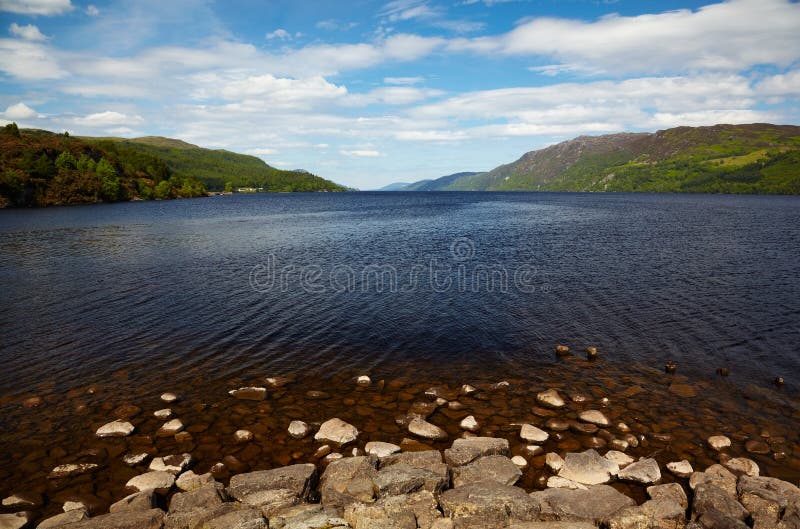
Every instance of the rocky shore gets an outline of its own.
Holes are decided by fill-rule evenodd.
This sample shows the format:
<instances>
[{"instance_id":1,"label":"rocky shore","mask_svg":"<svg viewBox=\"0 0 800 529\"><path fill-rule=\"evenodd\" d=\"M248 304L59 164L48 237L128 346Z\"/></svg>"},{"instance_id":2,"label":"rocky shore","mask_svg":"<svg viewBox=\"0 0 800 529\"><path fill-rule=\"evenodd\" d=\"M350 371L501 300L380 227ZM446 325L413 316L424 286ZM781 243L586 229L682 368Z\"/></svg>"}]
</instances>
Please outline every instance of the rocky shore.
<instances>
[{"instance_id":1,"label":"rocky shore","mask_svg":"<svg viewBox=\"0 0 800 529\"><path fill-rule=\"evenodd\" d=\"M305 408L293 405L281 409L299 412L295 419L276 422L265 413L260 423L230 425L228 446L215 462L204 457L204 425L200 427L184 414L196 409L202 415L209 405L190 402L171 392L156 397L146 420L139 405L119 405L105 423L94 423L87 434L93 446L74 454L51 449L45 489L8 488L0 508L0 529L40 528L101 529L110 528L229 529L285 528L292 529L465 528L572 529L789 528L800 528L800 489L791 482L768 476L776 464L792 462L794 440L764 430L752 435L722 429L704 438L700 446L676 444L671 434L632 415L625 418L612 398L552 388L535 391L508 381L471 385L429 387L416 393L362 375L351 379L345 403L359 413L314 421L314 404L330 398L325 391L301 389ZM265 378L263 386L234 386L224 397L239 414L280 401L289 379ZM380 408L359 406L361 397L399 411L391 425L376 426L369 416ZM24 409L37 410L46 403L35 397L22 402ZM626 388L613 395L621 402L642 392ZM267 457L278 451L285 463L276 465ZM507 403L515 403L528 411L512 413ZM261 464L254 454L264 454Z\"/></svg>"}]
</instances>

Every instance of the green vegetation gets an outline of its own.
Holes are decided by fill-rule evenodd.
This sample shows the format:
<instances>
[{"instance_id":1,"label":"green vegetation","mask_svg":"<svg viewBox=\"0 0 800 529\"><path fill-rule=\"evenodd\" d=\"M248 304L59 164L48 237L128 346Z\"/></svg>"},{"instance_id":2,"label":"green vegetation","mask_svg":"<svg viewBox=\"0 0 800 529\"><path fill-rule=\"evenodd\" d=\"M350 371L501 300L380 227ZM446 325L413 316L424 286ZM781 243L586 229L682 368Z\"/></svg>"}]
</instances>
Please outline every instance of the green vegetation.
<instances>
[{"instance_id":1,"label":"green vegetation","mask_svg":"<svg viewBox=\"0 0 800 529\"><path fill-rule=\"evenodd\" d=\"M175 174L160 158L106 141L92 143L63 134L57 134L45 131L20 131L13 122L0 130L0 206L37 206L105 202L140 199L164 199L203 196L206 192L205 187L193 177Z\"/></svg>"},{"instance_id":2,"label":"green vegetation","mask_svg":"<svg viewBox=\"0 0 800 529\"><path fill-rule=\"evenodd\" d=\"M215 191L231 190L239 188L261 188L267 192L302 192L325 191L344 191L345 188L327 180L304 171L281 170L270 166L258 157L234 153L229 151L205 149L179 140L157 137L146 137L129 140L121 139L104 140L125 148L162 159L177 176L194 176L210 190ZM230 182L231 188L225 187Z\"/></svg>"},{"instance_id":3,"label":"green vegetation","mask_svg":"<svg viewBox=\"0 0 800 529\"><path fill-rule=\"evenodd\" d=\"M592 137L584 136L523 155L519 160L488 172L465 176L449 181L434 181L434 187L427 181L427 188L434 190L510 190L656 192L736 193L767 194L800 194L800 127L765 124L719 125L708 127L680 127L649 134L615 134Z\"/></svg>"}]
</instances>

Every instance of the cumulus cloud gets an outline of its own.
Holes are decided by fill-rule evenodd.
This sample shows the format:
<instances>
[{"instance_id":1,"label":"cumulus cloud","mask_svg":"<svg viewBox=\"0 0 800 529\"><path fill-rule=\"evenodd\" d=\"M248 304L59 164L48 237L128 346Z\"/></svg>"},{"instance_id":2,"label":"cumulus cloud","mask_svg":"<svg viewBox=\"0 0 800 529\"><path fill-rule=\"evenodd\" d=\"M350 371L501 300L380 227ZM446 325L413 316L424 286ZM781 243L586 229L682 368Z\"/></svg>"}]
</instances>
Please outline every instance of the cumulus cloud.
<instances>
[{"instance_id":1,"label":"cumulus cloud","mask_svg":"<svg viewBox=\"0 0 800 529\"><path fill-rule=\"evenodd\" d=\"M23 80L46 80L64 77L66 73L55 59L51 49L40 43L15 39L0 39L0 70L13 77Z\"/></svg>"},{"instance_id":2,"label":"cumulus cloud","mask_svg":"<svg viewBox=\"0 0 800 529\"><path fill-rule=\"evenodd\" d=\"M85 12L88 15L93 17L101 15L100 14L100 9L95 6L91 4L86 7Z\"/></svg>"},{"instance_id":3,"label":"cumulus cloud","mask_svg":"<svg viewBox=\"0 0 800 529\"><path fill-rule=\"evenodd\" d=\"M3 114L5 118L13 120L20 120L32 118L37 116L37 112L22 102L8 106Z\"/></svg>"},{"instance_id":4,"label":"cumulus cloud","mask_svg":"<svg viewBox=\"0 0 800 529\"><path fill-rule=\"evenodd\" d=\"M4 11L21 14L30 15L44 15L48 16L57 15L70 11L73 7L70 0L0 0L0 11Z\"/></svg>"},{"instance_id":5,"label":"cumulus cloud","mask_svg":"<svg viewBox=\"0 0 800 529\"><path fill-rule=\"evenodd\" d=\"M346 104L354 106L361 106L373 104L404 105L414 103L445 94L445 92L440 90L434 89L418 88L406 86L394 86L377 88L362 94L353 94L348 97Z\"/></svg>"},{"instance_id":6,"label":"cumulus cloud","mask_svg":"<svg viewBox=\"0 0 800 529\"><path fill-rule=\"evenodd\" d=\"M48 39L48 37L42 33L37 26L30 24L23 26L19 25L16 23L12 23L9 27L9 32L13 35L31 41L44 41Z\"/></svg>"},{"instance_id":7,"label":"cumulus cloud","mask_svg":"<svg viewBox=\"0 0 800 529\"><path fill-rule=\"evenodd\" d=\"M129 115L114 111L106 111L87 115L82 117L76 117L71 121L77 125L94 128L99 128L115 126L139 124L144 122L143 117L136 115Z\"/></svg>"},{"instance_id":8,"label":"cumulus cloud","mask_svg":"<svg viewBox=\"0 0 800 529\"><path fill-rule=\"evenodd\" d=\"M265 37L270 40L274 39L285 40L291 39L292 37L290 33L284 29L280 28L266 34Z\"/></svg>"}]
</instances>

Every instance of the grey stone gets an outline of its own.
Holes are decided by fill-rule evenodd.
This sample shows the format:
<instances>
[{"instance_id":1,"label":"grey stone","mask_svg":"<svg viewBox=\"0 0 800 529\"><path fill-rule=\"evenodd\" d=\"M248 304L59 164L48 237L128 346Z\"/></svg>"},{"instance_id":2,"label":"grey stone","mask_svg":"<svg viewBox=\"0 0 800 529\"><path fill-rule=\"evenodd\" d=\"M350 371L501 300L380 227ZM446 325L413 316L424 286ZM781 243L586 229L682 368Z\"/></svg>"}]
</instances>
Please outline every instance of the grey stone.
<instances>
[{"instance_id":1,"label":"grey stone","mask_svg":"<svg viewBox=\"0 0 800 529\"><path fill-rule=\"evenodd\" d=\"M663 498L648 501L639 506L625 508L612 515L606 522L609 529L682 529L685 524L685 508L671 498Z\"/></svg>"},{"instance_id":2,"label":"grey stone","mask_svg":"<svg viewBox=\"0 0 800 529\"><path fill-rule=\"evenodd\" d=\"M692 518L696 520L700 519L704 514L710 511L717 511L726 516L739 520L744 520L749 514L745 507L738 502L733 495L728 494L725 490L711 483L701 483L694 489L694 498L692 506Z\"/></svg>"},{"instance_id":3,"label":"grey stone","mask_svg":"<svg viewBox=\"0 0 800 529\"><path fill-rule=\"evenodd\" d=\"M676 483L667 483L669 484L649 486L646 490L648 495L652 500L670 499L681 505L684 509L688 509L688 498L682 486Z\"/></svg>"},{"instance_id":4,"label":"grey stone","mask_svg":"<svg viewBox=\"0 0 800 529\"><path fill-rule=\"evenodd\" d=\"M435 440L445 440L448 436L446 432L441 428L427 421L421 417L413 417L408 425L408 431L413 434L424 439Z\"/></svg>"},{"instance_id":5,"label":"grey stone","mask_svg":"<svg viewBox=\"0 0 800 529\"><path fill-rule=\"evenodd\" d=\"M153 490L144 490L127 496L111 505L109 508L110 513L129 511L146 511L155 508L155 494Z\"/></svg>"},{"instance_id":6,"label":"grey stone","mask_svg":"<svg viewBox=\"0 0 800 529\"><path fill-rule=\"evenodd\" d=\"M347 506L344 513L344 518L353 529L415 529L419 528L428 529L442 516L437 509L437 503L433 495L426 490L409 495L393 496L386 497L371 505L353 504Z\"/></svg>"},{"instance_id":7,"label":"grey stone","mask_svg":"<svg viewBox=\"0 0 800 529\"><path fill-rule=\"evenodd\" d=\"M446 517L452 518L457 525L466 526L472 525L479 526L488 522L501 524L508 523L509 519L524 521L530 521L535 519L538 511L538 504L520 488L501 484L497 482L485 481L447 490L440 497L440 505Z\"/></svg>"},{"instance_id":8,"label":"grey stone","mask_svg":"<svg viewBox=\"0 0 800 529\"><path fill-rule=\"evenodd\" d=\"M0 529L21 529L27 526L33 518L33 513L26 511L22 511L20 512L5 514L0 514Z\"/></svg>"},{"instance_id":9,"label":"grey stone","mask_svg":"<svg viewBox=\"0 0 800 529\"><path fill-rule=\"evenodd\" d=\"M739 480L737 488L740 502L750 512L754 522L754 529L764 529L776 527L782 520L787 519L785 525L791 526L791 516L787 518L786 513L791 514L791 505L800 505L800 489L790 483L774 478L743 475Z\"/></svg>"},{"instance_id":10,"label":"grey stone","mask_svg":"<svg viewBox=\"0 0 800 529\"><path fill-rule=\"evenodd\" d=\"M296 439L301 439L307 436L311 431L311 427L306 423L302 421L298 420L292 420L288 428L288 432L290 436Z\"/></svg>"},{"instance_id":11,"label":"grey stone","mask_svg":"<svg viewBox=\"0 0 800 529\"><path fill-rule=\"evenodd\" d=\"M719 464L715 464L707 468L705 472L696 472L691 475L689 482L690 488L694 490L699 484L706 483L711 483L719 487L732 496L736 496L736 485L737 479L732 473Z\"/></svg>"},{"instance_id":12,"label":"grey stone","mask_svg":"<svg viewBox=\"0 0 800 529\"><path fill-rule=\"evenodd\" d=\"M691 464L686 460L682 460L680 461L667 463L666 467L671 473L678 477L685 478L691 476L694 471Z\"/></svg>"},{"instance_id":13,"label":"grey stone","mask_svg":"<svg viewBox=\"0 0 800 529\"><path fill-rule=\"evenodd\" d=\"M618 477L620 480L631 481L646 484L650 484L658 482L661 478L661 474L658 463L655 459L650 458L646 459L642 459L627 466L618 472Z\"/></svg>"},{"instance_id":14,"label":"grey stone","mask_svg":"<svg viewBox=\"0 0 800 529\"><path fill-rule=\"evenodd\" d=\"M586 410L578 413L578 418L582 421L597 425L598 426L605 427L610 425L610 421L603 413L598 410Z\"/></svg>"},{"instance_id":15,"label":"grey stone","mask_svg":"<svg viewBox=\"0 0 800 529\"><path fill-rule=\"evenodd\" d=\"M392 496L411 493L420 490L425 490L437 494L447 486L448 480L439 474L422 468L413 467L406 464L395 464L381 469L373 480L374 485L378 490L380 496Z\"/></svg>"},{"instance_id":16,"label":"grey stone","mask_svg":"<svg viewBox=\"0 0 800 529\"><path fill-rule=\"evenodd\" d=\"M171 473L163 471L152 471L147 473L136 476L127 482L126 487L134 489L138 491L151 490L155 490L160 493L166 493L174 484L175 480L175 476Z\"/></svg>"},{"instance_id":17,"label":"grey stone","mask_svg":"<svg viewBox=\"0 0 800 529\"><path fill-rule=\"evenodd\" d=\"M711 510L713 511L706 512L698 521L702 529L746 529L749 527L740 520L725 515L717 511Z\"/></svg>"},{"instance_id":18,"label":"grey stone","mask_svg":"<svg viewBox=\"0 0 800 529\"><path fill-rule=\"evenodd\" d=\"M149 470L154 471L162 471L177 475L183 472L193 461L191 454L186 453L153 458L149 466Z\"/></svg>"},{"instance_id":19,"label":"grey stone","mask_svg":"<svg viewBox=\"0 0 800 529\"><path fill-rule=\"evenodd\" d=\"M341 445L347 444L356 440L358 436L358 430L352 425L337 418L334 418L324 422L321 426L319 430L315 435L315 440L325 442L329 442Z\"/></svg>"},{"instance_id":20,"label":"grey stone","mask_svg":"<svg viewBox=\"0 0 800 529\"><path fill-rule=\"evenodd\" d=\"M86 519L69 525L69 529L161 529L164 522L164 512L159 509L153 509L146 511L127 511L108 514Z\"/></svg>"},{"instance_id":21,"label":"grey stone","mask_svg":"<svg viewBox=\"0 0 800 529\"><path fill-rule=\"evenodd\" d=\"M522 425L520 432L520 438L529 443L535 443L540 444L546 442L549 437L548 433L535 426L526 423Z\"/></svg>"},{"instance_id":22,"label":"grey stone","mask_svg":"<svg viewBox=\"0 0 800 529\"><path fill-rule=\"evenodd\" d=\"M124 437L130 435L134 430L134 426L129 422L121 420L115 420L100 427L96 432L96 436L101 438L108 437Z\"/></svg>"},{"instance_id":23,"label":"grey stone","mask_svg":"<svg viewBox=\"0 0 800 529\"><path fill-rule=\"evenodd\" d=\"M453 442L452 447L444 451L444 456L446 463L452 467L465 465L480 457L491 455L497 455L510 456L509 444L507 440L502 438L482 437L472 437L464 439L457 439Z\"/></svg>"},{"instance_id":24,"label":"grey stone","mask_svg":"<svg viewBox=\"0 0 800 529\"><path fill-rule=\"evenodd\" d=\"M397 445L391 443L381 442L368 442L365 446L365 452L370 455L374 455L380 458L384 458L396 453L400 452L401 448Z\"/></svg>"},{"instance_id":25,"label":"grey stone","mask_svg":"<svg viewBox=\"0 0 800 529\"><path fill-rule=\"evenodd\" d=\"M539 518L543 520L559 520L563 521L576 520L588 520L597 521L607 519L617 512L626 507L635 506L635 501L607 485L595 485L585 490L551 489L531 493L531 497L537 505L540 512Z\"/></svg>"},{"instance_id":26,"label":"grey stone","mask_svg":"<svg viewBox=\"0 0 800 529\"><path fill-rule=\"evenodd\" d=\"M724 462L723 466L737 476L746 475L752 477L759 476L760 471L757 463L751 459L742 457L733 458Z\"/></svg>"},{"instance_id":27,"label":"grey stone","mask_svg":"<svg viewBox=\"0 0 800 529\"><path fill-rule=\"evenodd\" d=\"M510 486L515 484L523 474L518 467L506 456L495 455L481 457L466 465L452 468L453 487L457 487L472 483L484 481L495 481L502 484Z\"/></svg>"},{"instance_id":28,"label":"grey stone","mask_svg":"<svg viewBox=\"0 0 800 529\"><path fill-rule=\"evenodd\" d=\"M634 458L622 452L615 450L610 450L603 456L607 459L617 464L621 468L623 468L635 461Z\"/></svg>"},{"instance_id":29,"label":"grey stone","mask_svg":"<svg viewBox=\"0 0 800 529\"><path fill-rule=\"evenodd\" d=\"M19 494L13 494L7 497L2 500L2 506L10 508L22 508L37 507L43 505L44 500L41 494L35 493L23 493Z\"/></svg>"},{"instance_id":30,"label":"grey stone","mask_svg":"<svg viewBox=\"0 0 800 529\"><path fill-rule=\"evenodd\" d=\"M546 453L545 460L545 464L552 472L557 474L563 466L564 460L558 454L554 452Z\"/></svg>"},{"instance_id":31,"label":"grey stone","mask_svg":"<svg viewBox=\"0 0 800 529\"><path fill-rule=\"evenodd\" d=\"M559 476L569 480L588 485L593 485L607 483L611 478L619 473L619 466L615 463L607 459L602 457L594 450L590 449L580 453L567 453L564 459L564 464L558 474Z\"/></svg>"},{"instance_id":32,"label":"grey stone","mask_svg":"<svg viewBox=\"0 0 800 529\"><path fill-rule=\"evenodd\" d=\"M184 512L220 506L229 499L222 484L214 482L206 485L198 489L193 491L177 493L172 496L169 505L169 512Z\"/></svg>"},{"instance_id":33,"label":"grey stone","mask_svg":"<svg viewBox=\"0 0 800 529\"><path fill-rule=\"evenodd\" d=\"M210 472L205 474L199 475L190 470L180 475L176 480L176 486L183 491L189 491L196 490L214 481L213 475Z\"/></svg>"},{"instance_id":34,"label":"grey stone","mask_svg":"<svg viewBox=\"0 0 800 529\"><path fill-rule=\"evenodd\" d=\"M554 521L540 522L524 522L512 523L507 527L510 529L596 529L595 523L580 521Z\"/></svg>"},{"instance_id":35,"label":"grey stone","mask_svg":"<svg viewBox=\"0 0 800 529\"><path fill-rule=\"evenodd\" d=\"M202 524L202 529L267 529L267 522L260 510L252 508L248 509L243 509L232 511L206 521Z\"/></svg>"},{"instance_id":36,"label":"grey stone","mask_svg":"<svg viewBox=\"0 0 800 529\"><path fill-rule=\"evenodd\" d=\"M374 456L359 456L334 460L326 468L320 480L321 503L325 506L330 506L336 508L340 514L343 508L350 503L357 502L365 491L365 484L372 484L377 475L377 467L378 459Z\"/></svg>"},{"instance_id":37,"label":"grey stone","mask_svg":"<svg viewBox=\"0 0 800 529\"><path fill-rule=\"evenodd\" d=\"M257 498L265 491L280 489L286 489L291 491L299 498L306 499L316 483L317 474L315 464L298 464L269 470L265 470L236 475L231 478L227 491L230 496L244 503L253 504L258 504Z\"/></svg>"}]
</instances>

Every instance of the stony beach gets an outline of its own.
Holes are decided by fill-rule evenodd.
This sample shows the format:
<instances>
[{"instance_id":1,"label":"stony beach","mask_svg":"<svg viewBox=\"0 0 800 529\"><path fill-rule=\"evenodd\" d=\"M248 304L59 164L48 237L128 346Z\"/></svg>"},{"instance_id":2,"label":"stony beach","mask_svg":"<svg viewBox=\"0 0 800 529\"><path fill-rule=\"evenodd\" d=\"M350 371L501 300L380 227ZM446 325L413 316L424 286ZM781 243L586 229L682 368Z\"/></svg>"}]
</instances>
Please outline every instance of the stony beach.
<instances>
[{"instance_id":1,"label":"stony beach","mask_svg":"<svg viewBox=\"0 0 800 529\"><path fill-rule=\"evenodd\" d=\"M7 420L17 426L13 443L2 446L14 460L3 465L1 527L172 528L396 528L497 527L582 529L597 526L619 529L702 527L800 527L800 516L798 412L793 399L765 386L719 398L721 381L701 381L653 368L611 377L596 351L587 353L588 359L562 351L556 373L542 370L534 376L485 381L478 376L434 384L408 378L383 379L367 373L343 375L323 381L291 376L229 379L226 384L173 388L136 395L119 393L127 378L121 373L115 383L23 396L2 403Z\"/></svg>"}]
</instances>

